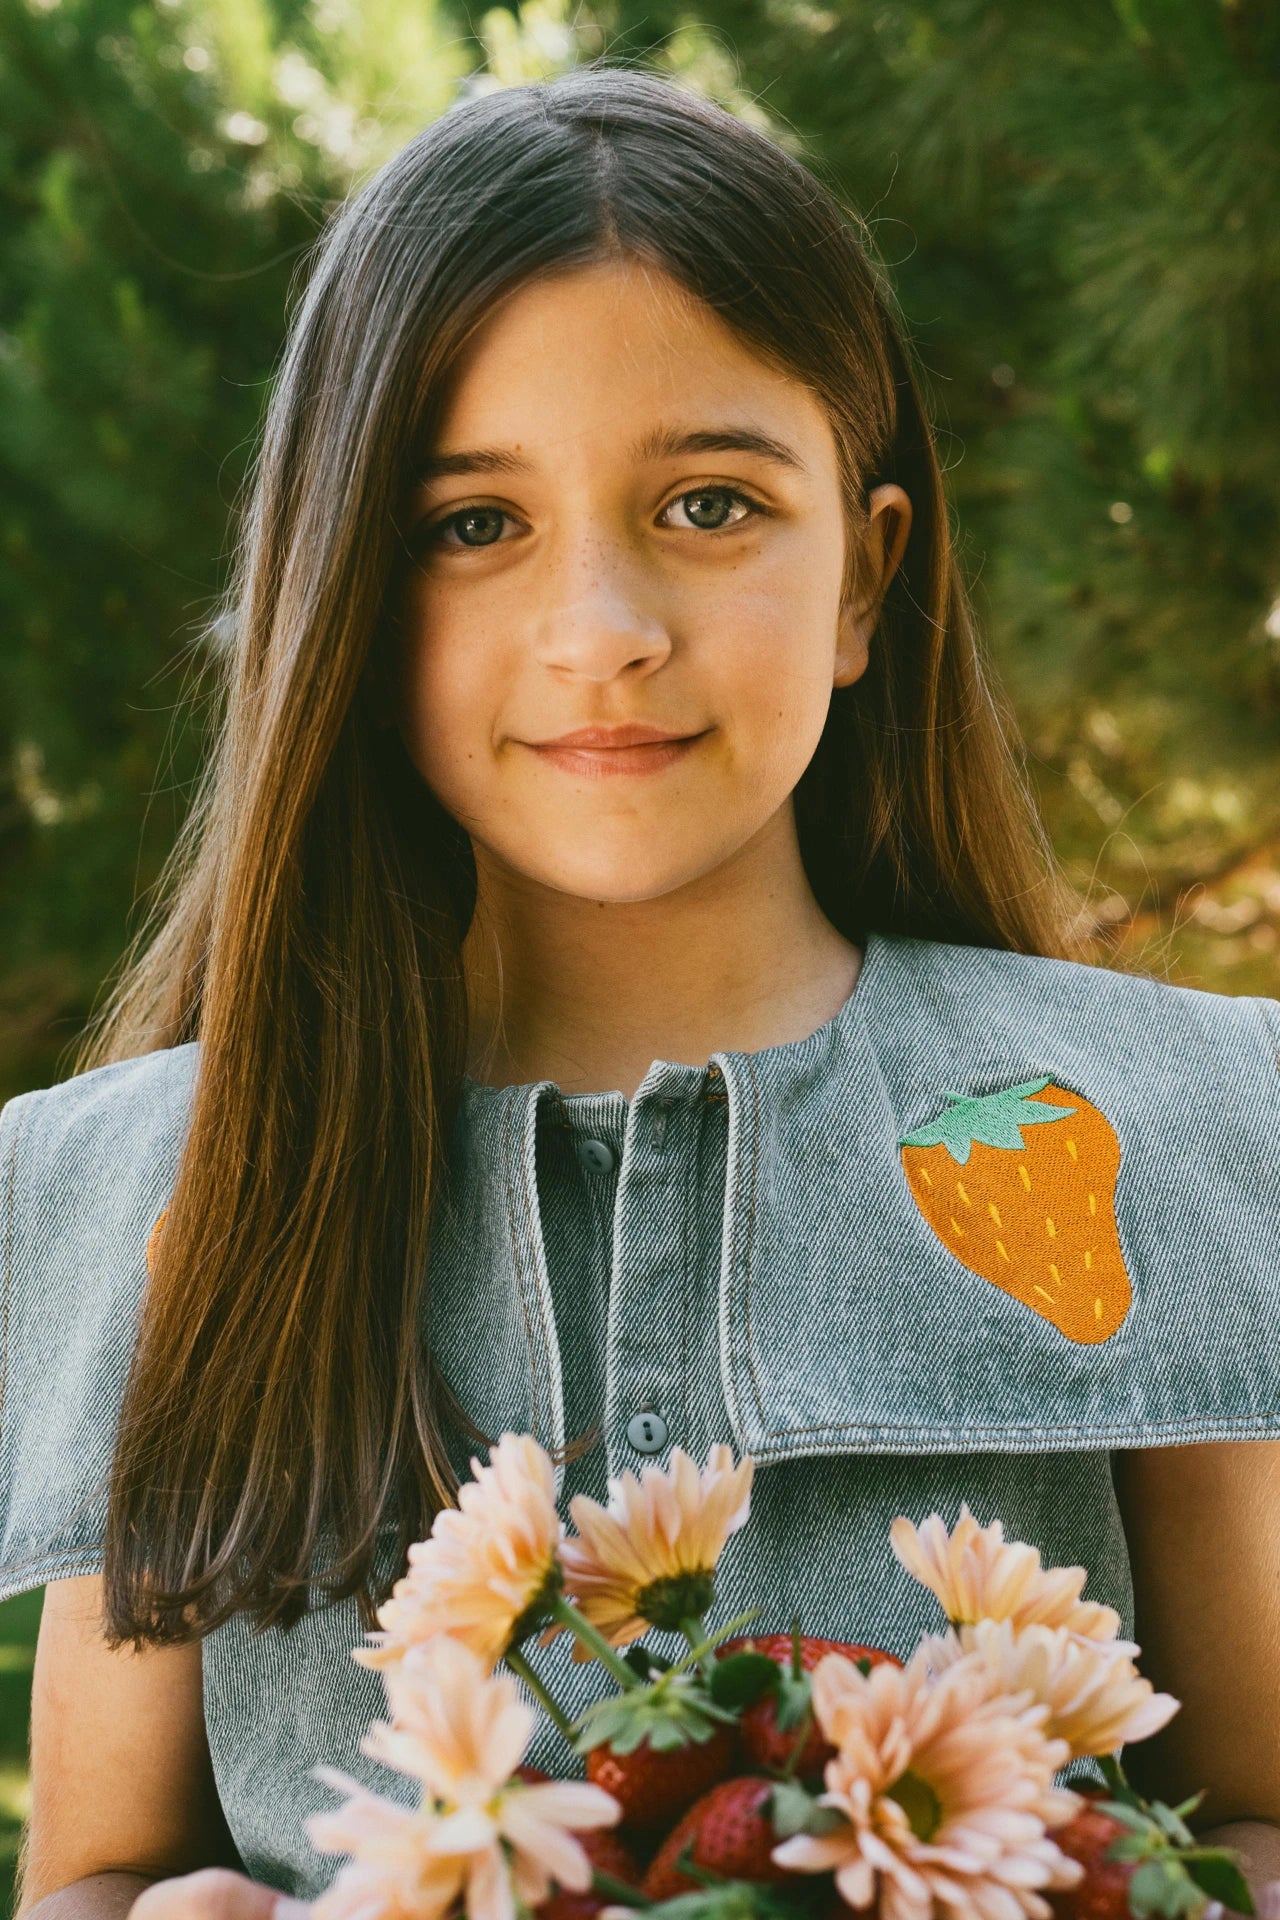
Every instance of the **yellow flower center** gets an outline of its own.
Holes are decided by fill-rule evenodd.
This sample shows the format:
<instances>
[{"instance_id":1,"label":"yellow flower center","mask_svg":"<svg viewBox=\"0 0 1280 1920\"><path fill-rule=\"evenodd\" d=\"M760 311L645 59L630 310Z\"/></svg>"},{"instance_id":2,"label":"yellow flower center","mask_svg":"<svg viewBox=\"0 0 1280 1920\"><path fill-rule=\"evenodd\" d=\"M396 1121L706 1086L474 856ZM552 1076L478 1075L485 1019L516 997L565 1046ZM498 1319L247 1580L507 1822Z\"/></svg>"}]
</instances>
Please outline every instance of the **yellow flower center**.
<instances>
[{"instance_id":1,"label":"yellow flower center","mask_svg":"<svg viewBox=\"0 0 1280 1920\"><path fill-rule=\"evenodd\" d=\"M916 1838L927 1843L934 1837L941 1823L942 1807L937 1795L929 1783L908 1769L899 1779L886 1789L885 1797L892 1799L901 1807Z\"/></svg>"}]
</instances>

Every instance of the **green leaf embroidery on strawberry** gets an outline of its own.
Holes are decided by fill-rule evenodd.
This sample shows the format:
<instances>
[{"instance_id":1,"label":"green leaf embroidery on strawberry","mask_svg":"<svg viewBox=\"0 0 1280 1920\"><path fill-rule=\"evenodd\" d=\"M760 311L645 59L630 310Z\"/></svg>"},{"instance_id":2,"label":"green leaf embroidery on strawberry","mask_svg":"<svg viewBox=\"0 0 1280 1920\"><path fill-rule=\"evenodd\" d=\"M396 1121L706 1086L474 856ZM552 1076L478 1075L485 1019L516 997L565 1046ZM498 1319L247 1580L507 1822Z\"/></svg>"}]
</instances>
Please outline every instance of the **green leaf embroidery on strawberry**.
<instances>
[{"instance_id":1,"label":"green leaf embroidery on strawberry","mask_svg":"<svg viewBox=\"0 0 1280 1920\"><path fill-rule=\"evenodd\" d=\"M1033 1100L1029 1097L1050 1085L1049 1075L1006 1089L975 1097L947 1090L944 1097L951 1103L934 1121L899 1139L899 1146L944 1146L957 1164L967 1165L972 1145L978 1142L995 1147L1020 1149L1024 1144L1021 1128L1069 1117L1077 1109Z\"/></svg>"}]
</instances>

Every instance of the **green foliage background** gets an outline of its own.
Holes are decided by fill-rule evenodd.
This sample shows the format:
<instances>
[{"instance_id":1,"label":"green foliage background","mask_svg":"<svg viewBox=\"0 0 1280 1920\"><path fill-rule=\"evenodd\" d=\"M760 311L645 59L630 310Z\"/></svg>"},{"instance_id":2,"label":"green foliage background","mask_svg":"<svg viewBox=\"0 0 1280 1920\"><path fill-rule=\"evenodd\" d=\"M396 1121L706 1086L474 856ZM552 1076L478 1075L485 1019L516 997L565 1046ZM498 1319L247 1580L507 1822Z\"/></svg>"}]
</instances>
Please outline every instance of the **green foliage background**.
<instances>
[{"instance_id":1,"label":"green foliage background","mask_svg":"<svg viewBox=\"0 0 1280 1920\"><path fill-rule=\"evenodd\" d=\"M1117 949L1178 980L1232 992L1280 994L1280 124L1280 12L1264 0L620 0L542 0L472 14L463 0L4 0L0 21L0 1097L56 1078L170 843L201 751L202 709L183 700L227 558L227 527L276 359L291 285L326 213L349 187L465 90L538 78L595 55L646 60L773 131L869 217L930 376L958 521L995 663L1014 699L1054 839ZM0 1848L17 1844L26 1659L39 1605L34 1595L4 1609Z\"/></svg>"},{"instance_id":2,"label":"green foliage background","mask_svg":"<svg viewBox=\"0 0 1280 1920\"><path fill-rule=\"evenodd\" d=\"M1270 0L1076 0L695 0L542 0L472 15L460 0L5 0L0 84L0 1093L54 1079L175 831L200 751L202 712L181 698L226 559L227 523L277 355L290 288L325 213L351 185L464 90L543 76L592 55L647 60L771 129L869 216L931 378L963 541L996 662L1016 703L1056 843L1118 945L1173 978L1232 991L1274 992L1280 982L1280 486L1276 458L1280 405L1280 17Z\"/></svg>"}]
</instances>

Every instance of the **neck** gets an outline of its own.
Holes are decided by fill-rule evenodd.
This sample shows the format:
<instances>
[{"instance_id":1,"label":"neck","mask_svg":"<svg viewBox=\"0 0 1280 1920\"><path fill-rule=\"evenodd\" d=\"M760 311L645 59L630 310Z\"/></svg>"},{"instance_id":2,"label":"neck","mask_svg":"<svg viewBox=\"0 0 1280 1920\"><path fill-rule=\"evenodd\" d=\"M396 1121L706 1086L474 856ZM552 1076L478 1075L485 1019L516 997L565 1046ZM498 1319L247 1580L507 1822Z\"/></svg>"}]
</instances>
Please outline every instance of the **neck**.
<instances>
[{"instance_id":1,"label":"neck","mask_svg":"<svg viewBox=\"0 0 1280 1920\"><path fill-rule=\"evenodd\" d=\"M468 1073L491 1085L512 1085L550 1079L565 1093L620 1090L630 1099L655 1058L703 1067L716 1050L752 1051L805 1038L834 1015L852 991L861 962L861 951L838 933L817 905L803 868L789 807L746 847L715 871L657 898L625 903L602 902L564 893L515 873L477 846L478 907L462 951L472 1021Z\"/></svg>"}]
</instances>

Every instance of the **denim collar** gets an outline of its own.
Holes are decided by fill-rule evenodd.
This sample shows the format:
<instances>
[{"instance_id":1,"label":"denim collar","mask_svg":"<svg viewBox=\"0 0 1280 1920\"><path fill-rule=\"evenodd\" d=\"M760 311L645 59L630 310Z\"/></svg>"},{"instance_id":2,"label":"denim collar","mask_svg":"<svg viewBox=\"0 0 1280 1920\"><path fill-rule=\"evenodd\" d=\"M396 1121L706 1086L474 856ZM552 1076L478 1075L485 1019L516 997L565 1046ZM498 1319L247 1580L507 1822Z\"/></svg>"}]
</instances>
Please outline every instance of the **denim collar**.
<instances>
[{"instance_id":1,"label":"denim collar","mask_svg":"<svg viewBox=\"0 0 1280 1920\"><path fill-rule=\"evenodd\" d=\"M808 1037L755 1052L717 1051L705 1067L655 1060L626 1108L619 1209L671 1101L725 1097L729 1121L718 1298L720 1366L727 1424L737 1446L765 1462L821 1453L929 1453L1062 1449L1263 1436L1280 1430L1280 1077L1275 1002L1218 995L1084 964L871 932L856 985L837 1013ZM468 1081L462 1101L477 1140L487 1136L501 1162L506 1251L532 1327L531 1362L546 1368L545 1438L561 1444L559 1369L532 1159L540 1104L562 1097L553 1081L497 1089ZM976 1136L963 1162L932 1137L941 1116L976 1113ZM950 1216L931 1214L920 1166L964 1192ZM983 1272L966 1263L961 1208L987 1233ZM1082 1315L1063 1325L1032 1304L1074 1292L1086 1300ZM1024 1207L1016 1188L993 1188L1023 1158L1036 1176ZM1106 1320L1087 1321L1104 1256L1110 1259ZM995 1259L1035 1264L1018 1298ZM620 1214L615 1259L642 1225ZM985 1224L1012 1209L1020 1241ZM1045 1114L1032 1109L1036 1088L1057 1099ZM1104 1166L1097 1141L1114 1142L1115 1165Z\"/></svg>"}]
</instances>

